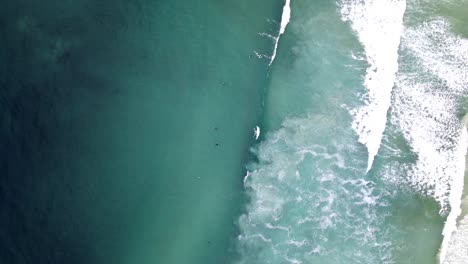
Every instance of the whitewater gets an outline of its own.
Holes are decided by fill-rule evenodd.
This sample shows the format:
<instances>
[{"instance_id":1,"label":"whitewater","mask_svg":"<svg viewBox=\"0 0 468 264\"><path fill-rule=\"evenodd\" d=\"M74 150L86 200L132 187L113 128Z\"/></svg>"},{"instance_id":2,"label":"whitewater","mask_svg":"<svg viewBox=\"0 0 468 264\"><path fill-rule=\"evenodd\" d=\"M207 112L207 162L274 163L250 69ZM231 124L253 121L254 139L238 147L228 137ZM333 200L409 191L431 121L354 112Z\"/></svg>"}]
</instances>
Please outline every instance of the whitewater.
<instances>
[{"instance_id":1,"label":"whitewater","mask_svg":"<svg viewBox=\"0 0 468 264\"><path fill-rule=\"evenodd\" d=\"M366 104L359 108L351 110L354 116L353 127L359 135L359 141L363 144L367 146L369 153L367 171L371 169L374 159L378 152L386 124L386 116L391 103L391 93L395 80L395 75L398 70L398 51L401 35L403 28L403 17L406 7L406 1L402 0L397 1L389 0L354 1L350 0L341 2L341 13L344 20L350 21L353 29L356 33L364 48L366 59L369 65L364 81L364 85L368 90L362 97Z\"/></svg>"},{"instance_id":2,"label":"whitewater","mask_svg":"<svg viewBox=\"0 0 468 264\"><path fill-rule=\"evenodd\" d=\"M275 43L274 44L273 53L270 60L269 65L271 65L275 59L277 51L280 38L282 34L284 34L286 27L290 20L291 12L290 4L290 0L285 0L285 6L284 4L280 25L280 30L277 36L273 38Z\"/></svg>"},{"instance_id":3,"label":"whitewater","mask_svg":"<svg viewBox=\"0 0 468 264\"><path fill-rule=\"evenodd\" d=\"M460 213L461 199L463 188L467 142L466 129L458 116L458 101L466 92L468 86L466 68L468 64L468 42L450 32L450 26L448 21L441 17L431 17L417 26L406 28L402 47L410 58L404 70L400 71L394 106L394 122L398 125L411 145L413 150L419 154L418 162L412 167L406 180L413 188L432 196L441 204L441 213L449 212L443 232L444 237L440 251L440 262L444 261L449 241L456 228L456 220ZM425 74L413 74L422 70Z\"/></svg>"},{"instance_id":4,"label":"whitewater","mask_svg":"<svg viewBox=\"0 0 468 264\"><path fill-rule=\"evenodd\" d=\"M276 124L272 121L261 142L252 149L257 159L248 165L244 185L250 199L245 212L239 219L240 234L236 245L240 256L237 263L431 263L465 263L466 257L459 251L467 248L467 221L462 212L462 199L468 138L466 126L461 117L466 114L462 104L468 89L468 40L452 31L452 20L434 11L440 2L417 0L360 1L344 0L332 5L314 5L299 1L285 1L279 34L274 45L270 64L272 68L268 102L279 104L268 114L281 122ZM278 50L278 40L284 33L297 41ZM454 9L464 2L444 3Z\"/></svg>"}]
</instances>

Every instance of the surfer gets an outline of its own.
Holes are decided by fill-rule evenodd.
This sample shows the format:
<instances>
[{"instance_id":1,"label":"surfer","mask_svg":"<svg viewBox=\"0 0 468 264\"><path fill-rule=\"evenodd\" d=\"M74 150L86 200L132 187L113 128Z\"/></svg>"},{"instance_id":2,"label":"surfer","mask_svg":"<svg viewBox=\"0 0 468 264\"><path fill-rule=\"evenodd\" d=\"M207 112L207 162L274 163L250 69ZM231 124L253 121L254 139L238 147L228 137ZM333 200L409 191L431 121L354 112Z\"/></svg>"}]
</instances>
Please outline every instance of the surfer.
<instances>
[{"instance_id":1,"label":"surfer","mask_svg":"<svg viewBox=\"0 0 468 264\"><path fill-rule=\"evenodd\" d=\"M254 134L255 140L259 140L258 139L260 135L260 130L259 126L256 126L254 129Z\"/></svg>"}]
</instances>

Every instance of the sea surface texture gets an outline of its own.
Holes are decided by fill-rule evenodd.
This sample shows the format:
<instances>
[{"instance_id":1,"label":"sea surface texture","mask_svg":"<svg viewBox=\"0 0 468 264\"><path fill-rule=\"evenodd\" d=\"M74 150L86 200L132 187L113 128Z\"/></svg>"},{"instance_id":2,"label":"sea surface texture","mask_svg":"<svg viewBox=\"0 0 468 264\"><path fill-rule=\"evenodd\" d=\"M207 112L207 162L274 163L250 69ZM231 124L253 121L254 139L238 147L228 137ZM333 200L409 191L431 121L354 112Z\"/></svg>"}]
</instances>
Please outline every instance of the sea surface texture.
<instances>
[{"instance_id":1,"label":"sea surface texture","mask_svg":"<svg viewBox=\"0 0 468 264\"><path fill-rule=\"evenodd\" d=\"M289 23L279 42L277 54L269 73L264 119L266 134L261 142L252 149L258 159L249 163L245 189L250 199L239 221L240 232L237 243L240 256L236 263L248 264L273 263L418 263L468 263L467 224L462 202L465 171L465 158L468 140L464 119L468 86L467 1L451 1L372 0L366 1L297 1L291 1L291 11Z\"/></svg>"},{"instance_id":2,"label":"sea surface texture","mask_svg":"<svg viewBox=\"0 0 468 264\"><path fill-rule=\"evenodd\" d=\"M0 0L0 264L435 264L468 264L468 175L466 171L468 140L468 0L191 0L64 0L60 1Z\"/></svg>"},{"instance_id":3,"label":"sea surface texture","mask_svg":"<svg viewBox=\"0 0 468 264\"><path fill-rule=\"evenodd\" d=\"M282 3L245 0L238 1L106 0L41 1L23 0L1 0L0 8L0 263L5 264L102 264L188 264L229 263L235 254L236 220L241 213L244 202L242 179L249 156L248 148L253 143L252 130L261 118L262 97L269 60L257 60L255 53L271 54L273 47L271 39L260 36L260 32L274 32L277 24L269 20L281 16Z\"/></svg>"}]
</instances>

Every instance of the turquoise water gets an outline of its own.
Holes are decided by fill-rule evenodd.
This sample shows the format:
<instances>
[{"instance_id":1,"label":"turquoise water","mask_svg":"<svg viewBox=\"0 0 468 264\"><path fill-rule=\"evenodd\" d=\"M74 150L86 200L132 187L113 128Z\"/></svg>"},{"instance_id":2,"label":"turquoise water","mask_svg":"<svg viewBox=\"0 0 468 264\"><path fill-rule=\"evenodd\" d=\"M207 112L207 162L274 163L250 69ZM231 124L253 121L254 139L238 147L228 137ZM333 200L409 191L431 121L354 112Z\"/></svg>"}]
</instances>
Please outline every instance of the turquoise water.
<instances>
[{"instance_id":1,"label":"turquoise water","mask_svg":"<svg viewBox=\"0 0 468 264\"><path fill-rule=\"evenodd\" d=\"M0 122L0 263L166 263L170 264L397 263L464 263L463 252L466 248L466 211L458 216L463 190L467 134L462 119L466 114L468 51L466 1L399 0L359 1L348 0L236 1L55 1L37 2L22 0L3 3L0 12L0 104L2 115ZM252 132L257 125L262 130L257 142Z\"/></svg>"},{"instance_id":2,"label":"turquoise water","mask_svg":"<svg viewBox=\"0 0 468 264\"><path fill-rule=\"evenodd\" d=\"M362 4L357 1L342 1L338 3L327 1L293 1L291 21L280 41L277 57L270 71L265 111L265 124L267 131L265 138L253 151L259 159L246 167L251 172L244 186L251 199L239 221L241 232L238 245L241 256L237 263L438 263L444 256L443 238L450 240L450 226L455 225L449 212L455 212L463 182L466 138L460 117L460 103L466 92L466 41L458 35L462 16L456 17L456 10L465 7L465 2L443 3L427 1L370 1ZM374 159L368 159L376 145L380 147ZM385 129L380 131L379 124L383 121ZM464 263L456 258L449 263Z\"/></svg>"},{"instance_id":3,"label":"turquoise water","mask_svg":"<svg viewBox=\"0 0 468 264\"><path fill-rule=\"evenodd\" d=\"M13 1L2 3L0 29L1 48L2 118L2 213L0 263L226 263L231 255L235 255L234 242L237 231L235 223L244 202L242 191L243 164L248 160L253 128L260 120L262 99L268 60L256 60L255 52L271 53L272 41L257 33L275 31L275 23L267 20L281 15L281 2L276 5L266 1L239 1L235 3L206 1L84 1L39 2Z\"/></svg>"}]
</instances>

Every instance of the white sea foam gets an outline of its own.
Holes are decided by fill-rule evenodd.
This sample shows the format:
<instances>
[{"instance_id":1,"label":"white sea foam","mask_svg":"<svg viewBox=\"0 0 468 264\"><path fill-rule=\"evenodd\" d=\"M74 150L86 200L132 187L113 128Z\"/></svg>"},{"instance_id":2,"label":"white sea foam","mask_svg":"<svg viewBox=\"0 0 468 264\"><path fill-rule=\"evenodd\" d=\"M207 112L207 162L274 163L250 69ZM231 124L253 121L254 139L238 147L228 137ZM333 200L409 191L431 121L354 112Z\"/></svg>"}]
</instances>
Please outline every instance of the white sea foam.
<instances>
[{"instance_id":1,"label":"white sea foam","mask_svg":"<svg viewBox=\"0 0 468 264\"><path fill-rule=\"evenodd\" d=\"M440 262L444 263L451 237L456 229L456 220L460 213L461 197L463 189L463 185L468 136L465 128L457 116L459 97L468 91L468 41L457 36L450 32L450 24L442 18L436 18L417 26L407 28L403 34L402 45L402 50L404 57L398 77L392 111L392 122L398 126L413 150L418 156L417 162L410 170L406 181L415 189L434 197L441 205L441 212L449 212L443 231L444 238L440 250L439 256Z\"/></svg>"},{"instance_id":2,"label":"white sea foam","mask_svg":"<svg viewBox=\"0 0 468 264\"><path fill-rule=\"evenodd\" d=\"M280 27L280 30L278 36L274 38L275 43L273 53L269 64L270 66L273 62L276 56L278 46L281 35L284 34L286 27L288 24L290 20L291 15L290 0L286 0L283 9Z\"/></svg>"},{"instance_id":3,"label":"white sea foam","mask_svg":"<svg viewBox=\"0 0 468 264\"><path fill-rule=\"evenodd\" d=\"M351 22L352 29L356 32L358 37L364 48L369 66L367 70L364 82L367 92L364 98L365 105L352 111L354 118L353 126L359 137L359 141L368 147L368 159L367 172L371 169L375 155L377 155L385 128L387 112L391 104L391 93L395 80L395 75L398 69L398 50L400 43L400 39L403 28L403 17L406 7L406 0L372 0L366 1L344 0L341 3L341 13L344 20Z\"/></svg>"},{"instance_id":4,"label":"white sea foam","mask_svg":"<svg viewBox=\"0 0 468 264\"><path fill-rule=\"evenodd\" d=\"M306 118L285 120L281 129L267 135L255 151L259 162L251 165L245 181L246 188L249 192L251 200L246 213L238 220L241 233L238 243L242 257L241 263L321 263L325 260L335 263L391 263L389 246L388 236L380 236L376 233L386 229L382 225L383 217L377 213L378 207L385 206L382 190L378 188L374 182L363 178L363 171L361 166L366 161L350 160L349 157L356 156L358 149L353 145L342 145L332 140L325 145L318 143L317 135L329 135L334 138L331 134L337 124L330 119L326 122L318 123L324 117L312 115Z\"/></svg>"},{"instance_id":5,"label":"white sea foam","mask_svg":"<svg viewBox=\"0 0 468 264\"><path fill-rule=\"evenodd\" d=\"M462 217L460 217L455 230L451 235L450 240L447 239L446 246L446 252L443 264L453 264L468 263L468 190L465 190L465 195L461 201L462 207ZM468 124L468 115L466 115L464 119L466 127ZM465 174L468 173L465 167ZM464 188L468 187L465 184Z\"/></svg>"},{"instance_id":6,"label":"white sea foam","mask_svg":"<svg viewBox=\"0 0 468 264\"><path fill-rule=\"evenodd\" d=\"M457 219L461 213L461 203L463 190L464 180L465 161L465 157L468 146L468 137L467 133L466 128L463 128L460 138L460 141L457 149L459 153L457 153L458 159L456 162L459 163L456 165L459 170L456 175L452 175L451 186L451 190L449 196L449 200L451 209L446 221L443 231L444 239L443 239L439 254L440 262L443 263L446 258L449 246L452 241L452 236L457 229Z\"/></svg>"},{"instance_id":7,"label":"white sea foam","mask_svg":"<svg viewBox=\"0 0 468 264\"><path fill-rule=\"evenodd\" d=\"M442 211L446 211L449 206L449 195L452 178L463 173L457 161L460 157L459 153L458 138L462 129L456 114L456 106L451 98L447 98L444 94L440 94L433 90L432 83L421 83L410 76L400 76L395 94L394 106L392 110L392 123L397 124L412 148L418 155L418 160L408 173L409 178L403 179L417 190L432 196L441 204Z\"/></svg>"},{"instance_id":8,"label":"white sea foam","mask_svg":"<svg viewBox=\"0 0 468 264\"><path fill-rule=\"evenodd\" d=\"M441 203L442 207L447 207L449 200L450 187L453 176L462 177L464 164L459 163L466 151L460 142L464 129L457 116L458 106L458 98L468 90L468 41L452 34L449 30L449 24L443 19L436 19L414 28L406 29L403 40L404 49L411 55L409 64L418 63L419 71L424 72L429 72L431 76L414 75L412 71L400 73L395 104L395 116L405 135L415 151L419 154L419 161L414 174L414 184L430 186L433 191L432 195Z\"/></svg>"},{"instance_id":9,"label":"white sea foam","mask_svg":"<svg viewBox=\"0 0 468 264\"><path fill-rule=\"evenodd\" d=\"M459 222L459 226L457 230L453 235L448 245L447 249L447 253L443 264L461 264L468 263L468 214Z\"/></svg>"}]
</instances>

